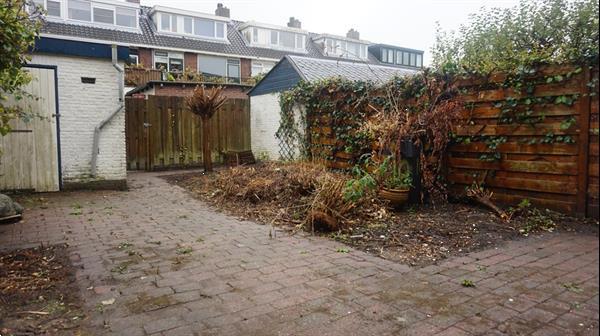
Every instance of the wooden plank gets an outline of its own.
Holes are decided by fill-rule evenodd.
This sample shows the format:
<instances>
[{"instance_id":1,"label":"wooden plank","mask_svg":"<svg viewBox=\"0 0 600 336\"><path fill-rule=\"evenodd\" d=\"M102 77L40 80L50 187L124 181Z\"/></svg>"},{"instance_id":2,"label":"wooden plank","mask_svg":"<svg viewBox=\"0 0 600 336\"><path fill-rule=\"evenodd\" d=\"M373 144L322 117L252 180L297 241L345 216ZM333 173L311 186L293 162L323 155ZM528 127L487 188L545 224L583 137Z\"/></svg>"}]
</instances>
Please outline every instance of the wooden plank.
<instances>
[{"instance_id":1,"label":"wooden plank","mask_svg":"<svg viewBox=\"0 0 600 336\"><path fill-rule=\"evenodd\" d=\"M461 96L462 100L467 103L474 102L486 102L506 100L508 98L513 98L518 99L530 96L535 97L543 97L565 95L571 95L579 93L580 91L579 81L575 79L555 84L547 84L537 85L532 95L528 95L514 92L514 89L501 89L483 90L472 93L468 93Z\"/></svg>"},{"instance_id":2,"label":"wooden plank","mask_svg":"<svg viewBox=\"0 0 600 336\"><path fill-rule=\"evenodd\" d=\"M456 85L462 87L475 86L475 85L479 86L485 84L497 84L504 83L507 77L507 73L503 72L496 72L491 74L487 77L472 77L462 78L457 80ZM537 78L541 78L552 75L561 75L565 76L567 73L575 71L579 66L574 65L546 65L541 67L529 78L533 79ZM575 78L579 75L575 75L574 78Z\"/></svg>"},{"instance_id":3,"label":"wooden plank","mask_svg":"<svg viewBox=\"0 0 600 336\"><path fill-rule=\"evenodd\" d=\"M527 199L531 201L531 203L538 207L551 209L565 213L572 214L574 211L576 204L575 196L571 195L549 194L544 193L518 190L512 190L493 187L489 187L488 190L493 192L492 200L497 203L509 206L515 206L520 203L523 199ZM466 185L456 184L448 187L450 191L454 196L464 197Z\"/></svg>"},{"instance_id":4,"label":"wooden plank","mask_svg":"<svg viewBox=\"0 0 600 336\"><path fill-rule=\"evenodd\" d=\"M540 180L515 178L495 176L488 176L484 183L488 186L510 189L533 191L551 193L575 195L577 186L576 183L566 183L558 181ZM481 183L481 180L468 175L453 172L449 174L449 181L468 185L476 181Z\"/></svg>"},{"instance_id":5,"label":"wooden plank","mask_svg":"<svg viewBox=\"0 0 600 336\"><path fill-rule=\"evenodd\" d=\"M581 98L579 98L580 102L580 119L579 126L582 131L579 137L578 146L579 144L579 153L577 161L578 168L577 201L577 214L584 216L587 214L587 196L588 182L589 140L589 132L587 131L590 127L590 91L588 85L591 79L590 71L589 67L585 67L583 71L583 79L580 83Z\"/></svg>"},{"instance_id":6,"label":"wooden plank","mask_svg":"<svg viewBox=\"0 0 600 336\"><path fill-rule=\"evenodd\" d=\"M577 175L577 164L575 163L527 161L520 161L502 160L498 162L487 162L474 158L461 158L449 157L448 161L451 167L478 169L503 170L519 172L541 173L558 174Z\"/></svg>"},{"instance_id":7,"label":"wooden plank","mask_svg":"<svg viewBox=\"0 0 600 336\"><path fill-rule=\"evenodd\" d=\"M549 117L554 116L564 116L579 115L579 99L571 106L560 104L561 105L551 104L536 104L530 107L532 111L532 116L545 116ZM476 103L472 108L466 108L460 113L464 118L481 119L497 119L503 109L501 108L494 107L491 102L484 102L480 103Z\"/></svg>"},{"instance_id":8,"label":"wooden plank","mask_svg":"<svg viewBox=\"0 0 600 336\"><path fill-rule=\"evenodd\" d=\"M474 152L479 153L492 152L496 151L502 153L515 153L538 154L567 155L577 155L578 151L577 145L571 144L563 144L559 143L551 144L535 144L531 145L523 143L506 143L498 145L496 150L489 149L485 143L478 142L474 142L469 144L455 144L449 147L449 151L454 152Z\"/></svg>"},{"instance_id":9,"label":"wooden plank","mask_svg":"<svg viewBox=\"0 0 600 336\"><path fill-rule=\"evenodd\" d=\"M561 125L557 123L551 124L546 124L538 123L533 126L520 124L508 125L475 125L459 126L453 127L453 132L459 136L473 136L477 135L496 136L520 136L535 135L542 136L551 132L555 135L574 135L579 133L579 129L576 127L572 127L566 130L561 129Z\"/></svg>"}]
</instances>

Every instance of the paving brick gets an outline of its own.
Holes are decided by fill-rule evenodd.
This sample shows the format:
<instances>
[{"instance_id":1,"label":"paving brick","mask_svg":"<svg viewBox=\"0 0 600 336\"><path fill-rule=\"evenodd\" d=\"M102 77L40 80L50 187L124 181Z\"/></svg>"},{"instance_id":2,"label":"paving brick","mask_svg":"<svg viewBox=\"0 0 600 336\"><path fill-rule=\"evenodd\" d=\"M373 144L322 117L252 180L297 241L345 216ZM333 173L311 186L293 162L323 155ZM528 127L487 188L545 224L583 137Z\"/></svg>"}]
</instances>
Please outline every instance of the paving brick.
<instances>
[{"instance_id":1,"label":"paving brick","mask_svg":"<svg viewBox=\"0 0 600 336\"><path fill-rule=\"evenodd\" d=\"M79 192L50 194L48 207L28 209L28 220L17 225L0 226L0 244L1 248L35 246L41 241L53 243L69 241L69 257L79 268L75 276L85 298L89 328L101 328L105 319L110 329L97 332L126 335L297 335L478 335L528 334L543 335L578 333L584 335L598 334L598 237L566 233L546 234L506 243L497 247L446 260L420 269L382 259L353 249L350 253L336 253L339 243L301 233L294 236L281 232L274 238L268 238L268 228L219 213L191 197L180 188L169 185L154 173L130 173L129 179L130 190L125 192ZM143 255L122 274L110 271L114 266L130 260L130 255L116 247L127 240ZM102 316L93 306L103 295L117 295L115 305ZM94 221L90 222L68 215L75 200L79 202ZM581 292L567 291L564 283L574 283L583 288ZM477 288L462 288L461 279L472 279ZM179 247L192 246L192 254L177 255ZM84 290L92 285L96 290Z\"/></svg>"}]
</instances>

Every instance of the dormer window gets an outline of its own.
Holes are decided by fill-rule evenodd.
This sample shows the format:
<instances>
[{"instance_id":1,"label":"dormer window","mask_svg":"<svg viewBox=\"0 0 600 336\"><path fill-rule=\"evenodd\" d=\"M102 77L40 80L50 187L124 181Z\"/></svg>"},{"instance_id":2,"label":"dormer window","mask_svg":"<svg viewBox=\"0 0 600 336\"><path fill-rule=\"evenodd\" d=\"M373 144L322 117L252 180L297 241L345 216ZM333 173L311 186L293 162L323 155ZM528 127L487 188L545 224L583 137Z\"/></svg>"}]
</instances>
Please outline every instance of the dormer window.
<instances>
[{"instance_id":1,"label":"dormer window","mask_svg":"<svg viewBox=\"0 0 600 336\"><path fill-rule=\"evenodd\" d=\"M46 11L48 19L60 19L68 21L74 21L78 23L85 23L95 26L116 28L120 27L138 29L138 17L139 5L130 2L77 0L34 0L36 5L43 7Z\"/></svg>"},{"instance_id":2,"label":"dormer window","mask_svg":"<svg viewBox=\"0 0 600 336\"><path fill-rule=\"evenodd\" d=\"M327 56L336 57L340 57L350 59L368 59L367 50L368 46L367 42L357 40L341 38L342 37L337 38L328 36L320 36L315 39L315 42L323 46L323 54Z\"/></svg>"},{"instance_id":3,"label":"dormer window","mask_svg":"<svg viewBox=\"0 0 600 336\"><path fill-rule=\"evenodd\" d=\"M176 33L179 35L185 35L202 38L221 40L226 40L226 30L227 32L226 21L222 18L214 17L207 14L195 13L189 13L174 9L165 8L156 6L152 15L159 32L164 33Z\"/></svg>"},{"instance_id":4,"label":"dormer window","mask_svg":"<svg viewBox=\"0 0 600 336\"><path fill-rule=\"evenodd\" d=\"M252 22L249 22L242 26L240 29L249 45L296 52L306 52L306 40L308 33L300 29L294 28L288 28Z\"/></svg>"},{"instance_id":5,"label":"dormer window","mask_svg":"<svg viewBox=\"0 0 600 336\"><path fill-rule=\"evenodd\" d=\"M422 52L416 51L412 51L400 50L387 46L382 46L376 45L372 48L373 52L380 60L383 63L393 64L419 68L423 66L423 57Z\"/></svg>"}]
</instances>

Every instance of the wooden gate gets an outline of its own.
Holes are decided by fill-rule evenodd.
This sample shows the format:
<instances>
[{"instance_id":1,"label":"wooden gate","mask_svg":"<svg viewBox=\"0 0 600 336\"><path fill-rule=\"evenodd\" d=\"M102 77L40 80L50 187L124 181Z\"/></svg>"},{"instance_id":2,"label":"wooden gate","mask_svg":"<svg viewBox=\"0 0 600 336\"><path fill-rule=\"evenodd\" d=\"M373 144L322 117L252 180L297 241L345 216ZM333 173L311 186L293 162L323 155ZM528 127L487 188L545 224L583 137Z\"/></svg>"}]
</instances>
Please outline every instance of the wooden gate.
<instances>
[{"instance_id":1,"label":"wooden gate","mask_svg":"<svg viewBox=\"0 0 600 336\"><path fill-rule=\"evenodd\" d=\"M159 96L148 96L148 99L136 98L126 98L126 137L128 170L159 170L197 167L202 165L201 120L185 107L185 97ZM229 99L226 103L211 119L211 145L213 162L223 163L223 154L229 151L239 151L250 150L250 116L248 99Z\"/></svg>"},{"instance_id":2,"label":"wooden gate","mask_svg":"<svg viewBox=\"0 0 600 336\"><path fill-rule=\"evenodd\" d=\"M60 189L59 167L57 139L57 101L56 68L29 67L25 69L32 75L33 79L24 89L33 96L18 101L12 100L13 103L21 107L33 116L27 120L21 119L11 121L12 131L5 136L0 136L0 190L33 190L39 192L56 191Z\"/></svg>"}]
</instances>

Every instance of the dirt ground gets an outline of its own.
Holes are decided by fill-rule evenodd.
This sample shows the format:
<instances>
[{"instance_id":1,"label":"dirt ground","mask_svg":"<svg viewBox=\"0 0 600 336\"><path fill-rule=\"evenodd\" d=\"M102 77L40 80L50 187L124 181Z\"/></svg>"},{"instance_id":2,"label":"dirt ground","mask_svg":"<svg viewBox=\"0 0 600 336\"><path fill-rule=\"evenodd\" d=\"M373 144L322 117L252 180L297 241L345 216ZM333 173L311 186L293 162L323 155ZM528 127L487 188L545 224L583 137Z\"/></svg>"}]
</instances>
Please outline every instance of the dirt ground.
<instances>
[{"instance_id":1,"label":"dirt ground","mask_svg":"<svg viewBox=\"0 0 600 336\"><path fill-rule=\"evenodd\" d=\"M485 209L466 203L450 203L434 206L408 206L397 211L374 199L349 213L339 215L345 223L340 229L321 234L384 258L412 265L427 265L449 257L491 247L503 241L515 239L538 232L560 230L587 233L598 236L598 222L571 218L548 210L528 209L508 222L501 219ZM314 199L307 188L298 191L294 184L298 178L288 176L294 169L288 165L260 164L252 166L221 170L210 175L193 173L164 176L167 181L185 188L195 197L210 203L219 210L243 219L250 219L260 223L276 225L289 230L306 229L308 215L305 209Z\"/></svg>"},{"instance_id":2,"label":"dirt ground","mask_svg":"<svg viewBox=\"0 0 600 336\"><path fill-rule=\"evenodd\" d=\"M59 333L63 335L75 335L80 333L79 326L84 317L80 306L79 289L75 281L75 272L67 255L65 245L56 245L0 252L0 335L53 335Z\"/></svg>"}]
</instances>

